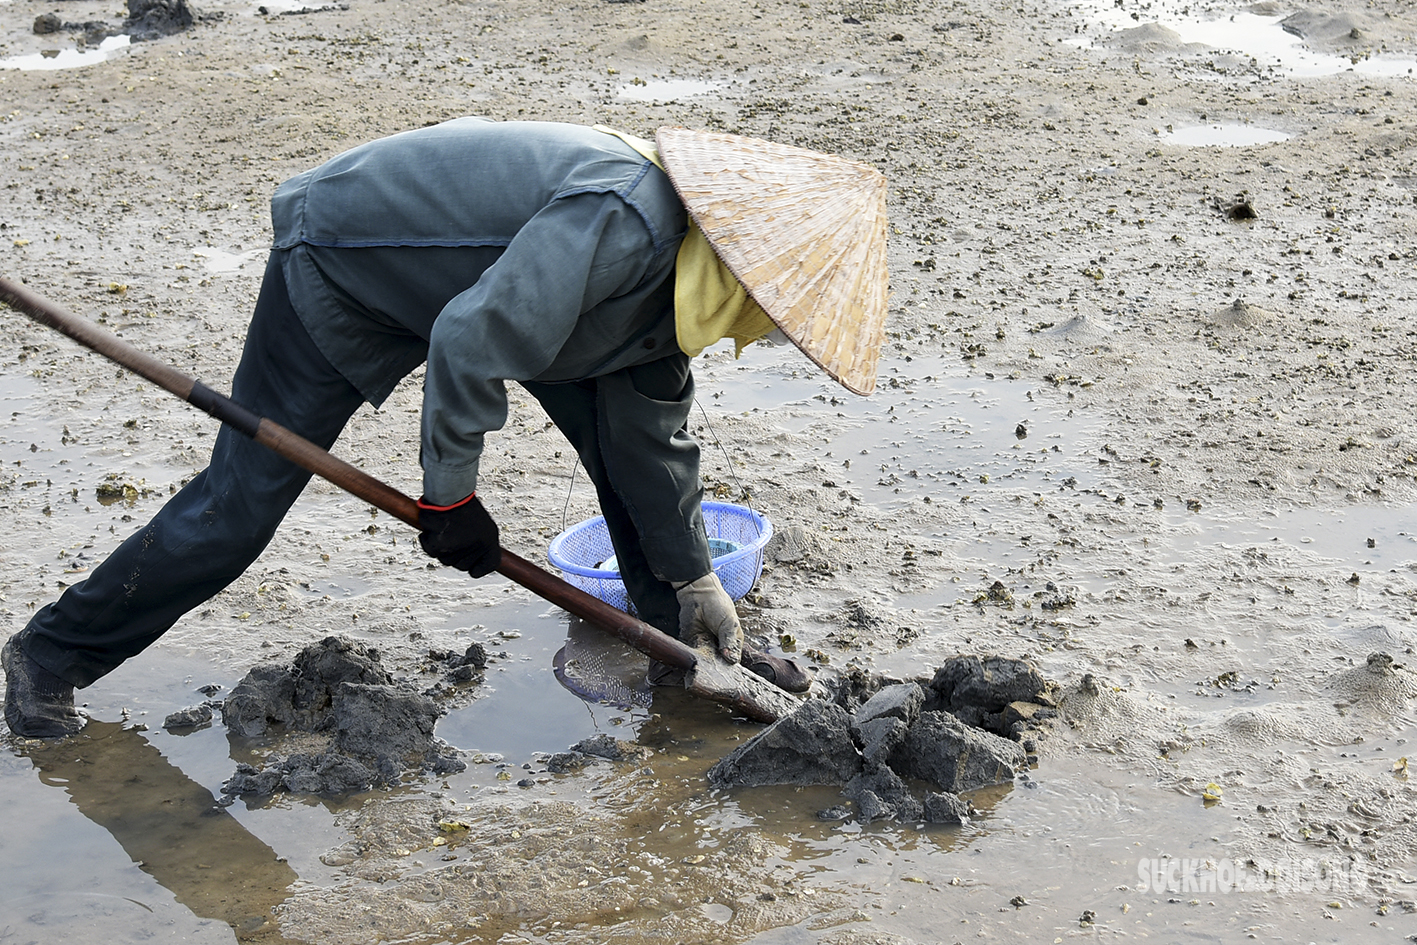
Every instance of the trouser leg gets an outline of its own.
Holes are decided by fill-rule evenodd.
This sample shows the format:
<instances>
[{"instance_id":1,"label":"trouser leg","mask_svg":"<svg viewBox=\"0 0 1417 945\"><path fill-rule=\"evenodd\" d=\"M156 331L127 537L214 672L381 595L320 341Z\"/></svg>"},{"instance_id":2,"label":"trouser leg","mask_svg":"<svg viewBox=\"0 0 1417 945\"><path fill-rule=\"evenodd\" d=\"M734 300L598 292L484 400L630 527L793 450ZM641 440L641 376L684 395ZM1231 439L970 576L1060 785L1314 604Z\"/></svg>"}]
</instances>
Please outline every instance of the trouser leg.
<instances>
[{"instance_id":1,"label":"trouser leg","mask_svg":"<svg viewBox=\"0 0 1417 945\"><path fill-rule=\"evenodd\" d=\"M657 577L679 584L702 576L710 570L710 555L702 514L698 442L688 433L687 422L695 397L689 357L679 354L597 378L597 426L602 456L610 482L621 496L639 534L644 553Z\"/></svg>"},{"instance_id":2,"label":"trouser leg","mask_svg":"<svg viewBox=\"0 0 1417 945\"><path fill-rule=\"evenodd\" d=\"M678 602L670 582L690 581L709 571L709 554L699 504L698 448L685 427L694 392L686 356L653 362L583 382L562 384L525 383L576 450L596 490L625 586L642 620L673 636L678 636Z\"/></svg>"},{"instance_id":3,"label":"trouser leg","mask_svg":"<svg viewBox=\"0 0 1417 945\"><path fill-rule=\"evenodd\" d=\"M170 499L146 527L130 537L84 579L37 613L20 636L25 651L42 666L78 687L87 686L154 642L186 612L204 602L235 580L264 549L311 475L244 436L222 426L216 438L210 465ZM363 400L359 393L320 353L292 309L276 254L272 255L232 386L232 400L328 448Z\"/></svg>"}]
</instances>

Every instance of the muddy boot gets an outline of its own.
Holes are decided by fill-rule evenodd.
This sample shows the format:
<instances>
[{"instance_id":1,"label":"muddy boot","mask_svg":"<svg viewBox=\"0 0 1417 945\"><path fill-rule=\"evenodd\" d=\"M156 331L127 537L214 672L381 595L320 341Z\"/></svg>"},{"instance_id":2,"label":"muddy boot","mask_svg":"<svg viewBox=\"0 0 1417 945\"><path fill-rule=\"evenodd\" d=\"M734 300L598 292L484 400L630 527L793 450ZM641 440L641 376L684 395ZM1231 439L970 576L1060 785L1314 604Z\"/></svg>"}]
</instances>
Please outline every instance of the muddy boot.
<instances>
[{"instance_id":1,"label":"muddy boot","mask_svg":"<svg viewBox=\"0 0 1417 945\"><path fill-rule=\"evenodd\" d=\"M787 692L802 693L809 690L813 679L796 661L768 654L744 645L739 664Z\"/></svg>"},{"instance_id":2,"label":"muddy boot","mask_svg":"<svg viewBox=\"0 0 1417 945\"><path fill-rule=\"evenodd\" d=\"M75 734L83 728L88 720L77 712L74 702L74 687L41 666L24 652L16 634L0 650L0 667L4 670L6 681L4 716L11 731L18 736L34 738L52 738Z\"/></svg>"}]
</instances>

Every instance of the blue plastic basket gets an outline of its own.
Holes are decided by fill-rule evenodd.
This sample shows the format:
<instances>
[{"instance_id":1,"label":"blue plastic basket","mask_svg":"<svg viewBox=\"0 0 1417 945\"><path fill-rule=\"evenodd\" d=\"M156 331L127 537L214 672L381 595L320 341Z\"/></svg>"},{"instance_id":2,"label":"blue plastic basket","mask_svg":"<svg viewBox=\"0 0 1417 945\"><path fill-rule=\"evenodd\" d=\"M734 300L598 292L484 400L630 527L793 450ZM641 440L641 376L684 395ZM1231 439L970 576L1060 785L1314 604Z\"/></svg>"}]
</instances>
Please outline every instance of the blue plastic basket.
<instances>
[{"instance_id":1,"label":"blue plastic basket","mask_svg":"<svg viewBox=\"0 0 1417 945\"><path fill-rule=\"evenodd\" d=\"M726 503L703 502L702 509L706 533L709 538L713 569L731 597L736 600L746 595L758 580L763 566L763 551L773 532L772 524L766 517L746 507ZM618 571L613 568L614 552L604 518L598 516L568 528L551 542L547 556L567 582L614 606L633 613L633 607Z\"/></svg>"}]
</instances>

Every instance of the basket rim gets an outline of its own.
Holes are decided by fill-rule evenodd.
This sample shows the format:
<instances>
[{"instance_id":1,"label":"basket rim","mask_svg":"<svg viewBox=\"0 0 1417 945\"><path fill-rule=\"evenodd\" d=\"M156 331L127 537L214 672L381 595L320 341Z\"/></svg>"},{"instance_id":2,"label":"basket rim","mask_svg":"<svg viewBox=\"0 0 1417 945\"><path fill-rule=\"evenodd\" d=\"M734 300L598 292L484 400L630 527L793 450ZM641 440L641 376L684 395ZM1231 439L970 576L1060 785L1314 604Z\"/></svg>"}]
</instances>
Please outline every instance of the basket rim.
<instances>
[{"instance_id":1,"label":"basket rim","mask_svg":"<svg viewBox=\"0 0 1417 945\"><path fill-rule=\"evenodd\" d=\"M735 551L712 559L712 569L716 572L722 567L734 564L745 558L758 555L773 535L774 529L771 520L761 513L747 506L720 502L702 502L701 507L705 512L712 510L738 517L751 518L759 527L759 534L754 540ZM562 571L584 578L621 582L622 578L618 570L601 569L572 563L562 556L561 549L569 538L576 534L604 524L604 515L599 515L583 521L569 527L555 537L548 547L548 558L553 565Z\"/></svg>"}]
</instances>

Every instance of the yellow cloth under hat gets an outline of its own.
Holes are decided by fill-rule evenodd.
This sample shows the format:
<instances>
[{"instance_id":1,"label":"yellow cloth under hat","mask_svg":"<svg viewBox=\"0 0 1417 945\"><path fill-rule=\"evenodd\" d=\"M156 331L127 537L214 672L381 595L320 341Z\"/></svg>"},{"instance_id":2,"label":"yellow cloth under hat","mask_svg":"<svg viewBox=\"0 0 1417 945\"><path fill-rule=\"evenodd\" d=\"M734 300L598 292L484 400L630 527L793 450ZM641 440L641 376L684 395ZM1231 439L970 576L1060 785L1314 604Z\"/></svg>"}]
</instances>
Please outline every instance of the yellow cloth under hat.
<instances>
[{"instance_id":1,"label":"yellow cloth under hat","mask_svg":"<svg viewBox=\"0 0 1417 945\"><path fill-rule=\"evenodd\" d=\"M725 337L735 341L735 357L740 356L744 347L768 334L777 327L716 254L700 228L691 218L689 228L676 257L675 312L677 341L682 351L692 358ZM663 170L657 149L651 141L597 124L595 130L616 136Z\"/></svg>"}]
</instances>

